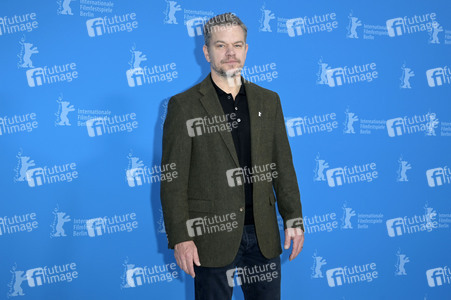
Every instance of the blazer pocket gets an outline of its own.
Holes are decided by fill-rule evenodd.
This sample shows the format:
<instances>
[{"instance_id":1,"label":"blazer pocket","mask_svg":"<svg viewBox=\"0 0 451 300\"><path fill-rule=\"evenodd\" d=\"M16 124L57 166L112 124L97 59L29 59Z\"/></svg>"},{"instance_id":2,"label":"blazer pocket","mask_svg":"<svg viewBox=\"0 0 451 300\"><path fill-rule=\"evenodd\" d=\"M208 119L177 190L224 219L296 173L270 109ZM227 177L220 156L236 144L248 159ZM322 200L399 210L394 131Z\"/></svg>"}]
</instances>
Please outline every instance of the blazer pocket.
<instances>
[{"instance_id":1,"label":"blazer pocket","mask_svg":"<svg viewBox=\"0 0 451 300\"><path fill-rule=\"evenodd\" d=\"M188 198L188 209L189 211L198 212L203 212L207 213L212 212L213 208L213 201L205 199L200 199Z\"/></svg>"},{"instance_id":2,"label":"blazer pocket","mask_svg":"<svg viewBox=\"0 0 451 300\"><path fill-rule=\"evenodd\" d=\"M272 191L269 196L269 199L270 205L274 205L276 201L275 197Z\"/></svg>"}]
</instances>

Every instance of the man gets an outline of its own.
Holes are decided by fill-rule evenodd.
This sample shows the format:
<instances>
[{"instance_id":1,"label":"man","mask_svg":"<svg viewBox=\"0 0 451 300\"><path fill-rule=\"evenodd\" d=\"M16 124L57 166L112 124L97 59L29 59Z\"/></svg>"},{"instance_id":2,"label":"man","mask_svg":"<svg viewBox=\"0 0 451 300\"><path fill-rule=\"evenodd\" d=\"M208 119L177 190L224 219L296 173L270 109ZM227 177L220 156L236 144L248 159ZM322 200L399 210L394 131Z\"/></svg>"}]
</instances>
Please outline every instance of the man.
<instances>
[{"instance_id":1,"label":"man","mask_svg":"<svg viewBox=\"0 0 451 300\"><path fill-rule=\"evenodd\" d=\"M280 299L280 266L281 242L275 207L274 187L277 197L278 209L284 221L285 235L284 249L288 249L293 240L293 248L289 260L294 259L301 251L304 241L300 195L285 126L280 100L278 94L246 81L241 75L248 48L246 42L247 28L235 14L227 13L212 18L204 26L204 54L211 67L211 72L201 83L170 99L164 127L162 165L174 164L179 177L169 182L161 181L161 199L169 248L173 249L178 266L195 279L195 299L231 299L233 286L240 285L247 299Z\"/></svg>"}]
</instances>

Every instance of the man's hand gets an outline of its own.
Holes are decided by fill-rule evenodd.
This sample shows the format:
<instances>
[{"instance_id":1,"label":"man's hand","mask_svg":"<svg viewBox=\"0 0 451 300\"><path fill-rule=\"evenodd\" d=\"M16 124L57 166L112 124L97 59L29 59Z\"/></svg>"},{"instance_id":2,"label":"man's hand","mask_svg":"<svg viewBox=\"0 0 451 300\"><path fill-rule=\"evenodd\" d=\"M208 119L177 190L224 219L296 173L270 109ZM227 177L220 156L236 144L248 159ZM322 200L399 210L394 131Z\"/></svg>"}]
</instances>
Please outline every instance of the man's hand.
<instances>
[{"instance_id":1,"label":"man's hand","mask_svg":"<svg viewBox=\"0 0 451 300\"><path fill-rule=\"evenodd\" d=\"M289 258L290 261L297 257L297 256L301 251L303 247L304 239L304 232L299 228L289 228L285 229L285 240L284 247L285 249L289 249L291 242L292 239L293 241L293 245L292 252Z\"/></svg>"},{"instance_id":2,"label":"man's hand","mask_svg":"<svg viewBox=\"0 0 451 300\"><path fill-rule=\"evenodd\" d=\"M177 263L179 267L194 278L195 276L193 262L198 266L200 266L200 263L198 255L197 248L193 241L185 241L187 242L182 242L175 245L174 250L174 255Z\"/></svg>"}]
</instances>

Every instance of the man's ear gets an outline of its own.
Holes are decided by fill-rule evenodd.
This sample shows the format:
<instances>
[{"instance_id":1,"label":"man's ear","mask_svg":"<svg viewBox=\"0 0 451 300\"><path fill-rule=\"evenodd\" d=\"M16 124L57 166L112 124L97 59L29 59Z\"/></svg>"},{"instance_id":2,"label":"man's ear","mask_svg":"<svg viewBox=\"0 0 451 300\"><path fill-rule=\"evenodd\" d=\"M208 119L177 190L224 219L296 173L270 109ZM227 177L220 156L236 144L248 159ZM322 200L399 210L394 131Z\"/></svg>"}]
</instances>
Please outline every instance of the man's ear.
<instances>
[{"instance_id":1,"label":"man's ear","mask_svg":"<svg viewBox=\"0 0 451 300\"><path fill-rule=\"evenodd\" d=\"M209 61L210 63L210 57L208 52L208 48L207 45L204 45L203 48L204 55L208 63Z\"/></svg>"}]
</instances>

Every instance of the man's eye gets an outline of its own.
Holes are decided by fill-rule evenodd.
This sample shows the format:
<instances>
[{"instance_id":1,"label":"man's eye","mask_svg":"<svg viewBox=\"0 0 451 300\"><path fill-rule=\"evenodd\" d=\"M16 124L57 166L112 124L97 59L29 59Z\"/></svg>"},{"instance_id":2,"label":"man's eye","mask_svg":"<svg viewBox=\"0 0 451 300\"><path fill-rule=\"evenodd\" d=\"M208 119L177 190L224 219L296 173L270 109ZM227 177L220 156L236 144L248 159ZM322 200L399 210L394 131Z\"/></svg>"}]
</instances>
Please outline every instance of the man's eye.
<instances>
[{"instance_id":1,"label":"man's eye","mask_svg":"<svg viewBox=\"0 0 451 300\"><path fill-rule=\"evenodd\" d=\"M240 45L235 45L235 47L241 48L243 46L239 44Z\"/></svg>"}]
</instances>

